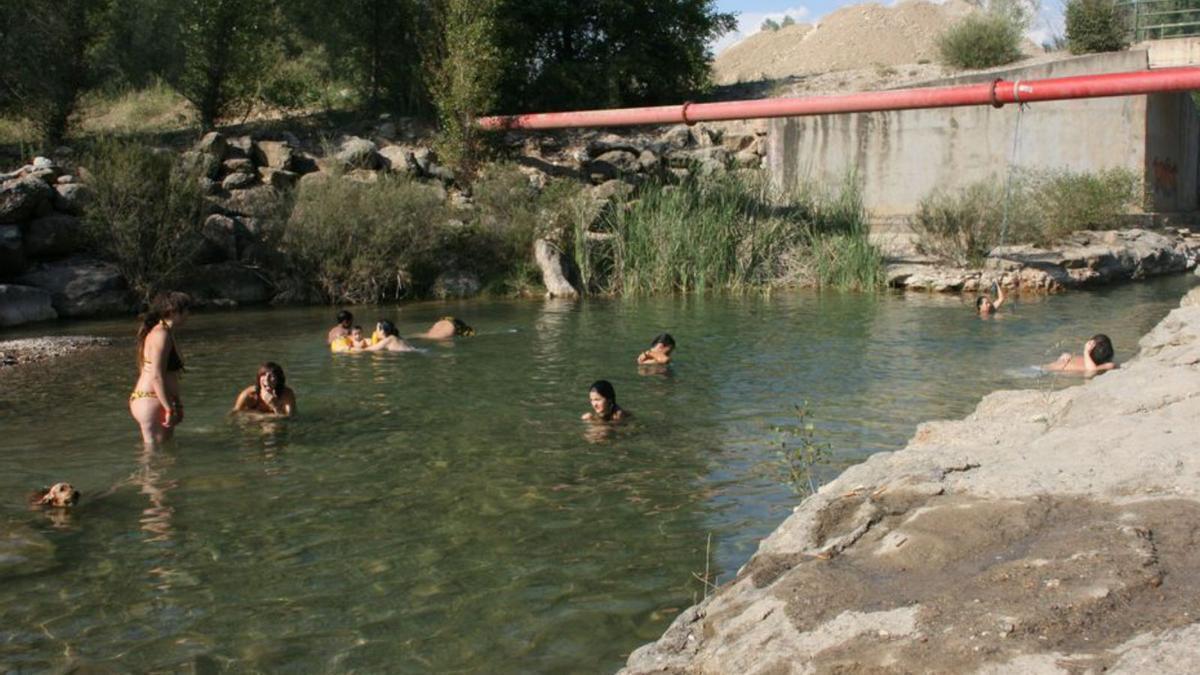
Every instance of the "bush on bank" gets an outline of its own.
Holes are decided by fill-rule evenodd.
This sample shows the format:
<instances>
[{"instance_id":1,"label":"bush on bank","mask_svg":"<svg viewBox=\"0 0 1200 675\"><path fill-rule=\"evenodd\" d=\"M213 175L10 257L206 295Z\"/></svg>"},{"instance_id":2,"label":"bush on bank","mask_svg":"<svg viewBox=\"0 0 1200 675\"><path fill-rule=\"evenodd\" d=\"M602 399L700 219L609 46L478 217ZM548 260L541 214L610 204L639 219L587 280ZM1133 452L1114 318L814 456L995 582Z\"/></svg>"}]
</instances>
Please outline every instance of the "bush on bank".
<instances>
[{"instance_id":1,"label":"bush on bank","mask_svg":"<svg viewBox=\"0 0 1200 675\"><path fill-rule=\"evenodd\" d=\"M89 169L89 182L93 195L82 224L85 243L99 256L115 264L133 291L143 300L180 282L191 270L193 260L203 242L202 233L206 203L199 179L201 168L185 166L174 153L158 151L137 143L121 141L103 141L96 145L84 162Z\"/></svg>"},{"instance_id":2,"label":"bush on bank","mask_svg":"<svg viewBox=\"0 0 1200 675\"><path fill-rule=\"evenodd\" d=\"M1117 6L1115 0L1068 0L1065 13L1065 24L1068 47L1071 54L1081 54L1124 50L1129 44L1128 37L1129 25L1127 11Z\"/></svg>"},{"instance_id":3,"label":"bush on bank","mask_svg":"<svg viewBox=\"0 0 1200 675\"><path fill-rule=\"evenodd\" d=\"M942 61L946 64L960 69L977 69L993 67L1013 62L1021 58L1022 27L1020 23L1008 14L996 11L973 13L945 31L938 40L938 46Z\"/></svg>"},{"instance_id":4,"label":"bush on bank","mask_svg":"<svg viewBox=\"0 0 1200 675\"><path fill-rule=\"evenodd\" d=\"M989 180L970 185L956 192L935 191L922 200L912 222L922 250L963 265L979 266L995 246L1006 244L1032 244L1046 247L1074 231L1118 229L1122 224L1122 218L1137 202L1140 195L1140 178L1129 169L1112 169L1099 172L1043 171L1024 171L1013 176L1011 188L1006 188L1004 181Z\"/></svg>"},{"instance_id":5,"label":"bush on bank","mask_svg":"<svg viewBox=\"0 0 1200 675\"><path fill-rule=\"evenodd\" d=\"M754 289L790 285L808 285L867 289L882 286L882 256L867 241L867 226L859 192L852 180L836 195L813 189L781 195L774 194L766 183L727 175L685 181L679 185L650 184L637 195L620 201L604 214L599 232L575 232L576 263L590 292L624 295Z\"/></svg>"}]
</instances>

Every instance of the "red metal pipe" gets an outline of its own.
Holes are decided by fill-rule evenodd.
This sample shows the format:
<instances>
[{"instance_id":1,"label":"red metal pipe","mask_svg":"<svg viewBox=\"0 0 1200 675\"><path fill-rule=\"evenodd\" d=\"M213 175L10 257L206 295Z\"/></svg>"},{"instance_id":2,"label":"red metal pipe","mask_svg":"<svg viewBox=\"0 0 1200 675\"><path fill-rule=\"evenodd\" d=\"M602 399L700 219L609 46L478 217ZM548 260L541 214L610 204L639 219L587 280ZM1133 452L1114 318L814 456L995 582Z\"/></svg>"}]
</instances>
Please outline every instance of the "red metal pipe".
<instances>
[{"instance_id":1,"label":"red metal pipe","mask_svg":"<svg viewBox=\"0 0 1200 675\"><path fill-rule=\"evenodd\" d=\"M1119 96L1200 89L1200 67L1184 67L1147 71L1140 71L1022 81L996 80L990 83L799 98L781 98L711 103L684 103L680 105L483 117L475 122L482 128L492 130L519 129L543 129L671 124L726 120L783 117L840 113L982 105L1000 106L1011 103Z\"/></svg>"}]
</instances>

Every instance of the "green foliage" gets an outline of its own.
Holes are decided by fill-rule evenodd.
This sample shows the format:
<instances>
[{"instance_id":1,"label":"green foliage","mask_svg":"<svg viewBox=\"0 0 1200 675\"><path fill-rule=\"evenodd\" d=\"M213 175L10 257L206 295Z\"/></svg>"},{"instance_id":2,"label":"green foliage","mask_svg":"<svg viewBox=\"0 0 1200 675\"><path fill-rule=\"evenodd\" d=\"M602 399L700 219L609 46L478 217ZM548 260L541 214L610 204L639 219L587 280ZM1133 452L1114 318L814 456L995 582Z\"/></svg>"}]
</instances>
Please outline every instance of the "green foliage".
<instances>
[{"instance_id":1,"label":"green foliage","mask_svg":"<svg viewBox=\"0 0 1200 675\"><path fill-rule=\"evenodd\" d=\"M431 66L430 87L440 123L440 131L437 144L439 157L460 175L472 176L485 151L483 133L474 126L474 119L494 106L498 96L498 84L502 68L501 53L496 41L496 12L499 6L498 0L443 0L436 23L440 30L440 48L436 62Z\"/></svg>"},{"instance_id":2,"label":"green foliage","mask_svg":"<svg viewBox=\"0 0 1200 675\"><path fill-rule=\"evenodd\" d=\"M769 18L764 20L760 27L760 30L765 31L778 31L781 27L780 23L772 19Z\"/></svg>"},{"instance_id":3,"label":"green foliage","mask_svg":"<svg viewBox=\"0 0 1200 675\"><path fill-rule=\"evenodd\" d=\"M1080 54L1123 50L1128 47L1128 19L1127 12L1116 4L1115 0L1068 0L1065 15L1066 34L1068 47L1072 54Z\"/></svg>"},{"instance_id":4,"label":"green foliage","mask_svg":"<svg viewBox=\"0 0 1200 675\"><path fill-rule=\"evenodd\" d=\"M997 12L971 14L945 31L938 39L939 51L943 62L954 67L968 69L987 68L1006 64L1021 59L1020 47L1022 36L1021 25L1011 16Z\"/></svg>"},{"instance_id":5,"label":"green foliage","mask_svg":"<svg viewBox=\"0 0 1200 675\"><path fill-rule=\"evenodd\" d=\"M764 182L748 182L733 176L718 176L706 179L691 179L678 186L652 184L645 187L637 197L615 205L602 216L602 233L590 235L578 226L575 238L576 261L590 291L627 295L764 288L795 283L840 287L877 288L883 273L878 251L866 241L866 227L857 190L851 187L832 197L814 191L776 197Z\"/></svg>"},{"instance_id":6,"label":"green foliage","mask_svg":"<svg viewBox=\"0 0 1200 675\"><path fill-rule=\"evenodd\" d=\"M1004 226L1005 188L1003 181L991 180L973 184L955 193L936 191L922 200L912 228L919 234L921 250L962 264L978 266L996 245L1029 243L1047 247L1073 231L1114 229L1121 226L1122 217L1136 202L1139 196L1140 178L1128 169L1111 169L1095 173L1061 171L1031 171L1019 173L1014 177L1008 204L1008 225Z\"/></svg>"},{"instance_id":7,"label":"green foliage","mask_svg":"<svg viewBox=\"0 0 1200 675\"><path fill-rule=\"evenodd\" d=\"M144 301L159 291L169 289L188 274L194 257L202 243L205 202L198 172L181 166L175 153L165 153L131 142L101 141L82 163L88 170L88 185L95 194L88 207L83 228L85 237L94 252L115 264L133 289Z\"/></svg>"},{"instance_id":8,"label":"green foliage","mask_svg":"<svg viewBox=\"0 0 1200 675\"><path fill-rule=\"evenodd\" d=\"M49 148L61 143L72 121L80 95L93 85L99 75L94 65L94 51L104 26L109 5L104 0L62 0L58 2L17 2L10 0L0 5L0 57L5 65L0 71L0 107L29 121Z\"/></svg>"},{"instance_id":9,"label":"green foliage","mask_svg":"<svg viewBox=\"0 0 1200 675\"><path fill-rule=\"evenodd\" d=\"M715 0L627 0L619 3L608 0L503 0L499 15L498 42L506 56L497 109L514 112L677 102L707 87L711 55L708 44L736 26L735 16L717 11Z\"/></svg>"},{"instance_id":10,"label":"green foliage","mask_svg":"<svg viewBox=\"0 0 1200 675\"><path fill-rule=\"evenodd\" d=\"M779 453L787 481L797 496L803 498L815 494L821 485L817 472L821 466L828 466L832 460L832 445L818 440L816 427L810 420L811 413L807 401L794 407L798 420L795 425L777 428L782 437Z\"/></svg>"},{"instance_id":11,"label":"green foliage","mask_svg":"<svg viewBox=\"0 0 1200 675\"><path fill-rule=\"evenodd\" d=\"M780 24L781 27L786 27L790 26L795 25L796 21L789 15L785 15L783 19Z\"/></svg>"},{"instance_id":12,"label":"green foliage","mask_svg":"<svg viewBox=\"0 0 1200 675\"><path fill-rule=\"evenodd\" d=\"M196 108L202 129L209 129L215 126L217 120L231 115L248 113L255 97L258 81L273 46L269 40L274 15L269 4L256 0L181 0L180 24L179 29L183 60L177 72L168 74L174 87Z\"/></svg>"}]
</instances>

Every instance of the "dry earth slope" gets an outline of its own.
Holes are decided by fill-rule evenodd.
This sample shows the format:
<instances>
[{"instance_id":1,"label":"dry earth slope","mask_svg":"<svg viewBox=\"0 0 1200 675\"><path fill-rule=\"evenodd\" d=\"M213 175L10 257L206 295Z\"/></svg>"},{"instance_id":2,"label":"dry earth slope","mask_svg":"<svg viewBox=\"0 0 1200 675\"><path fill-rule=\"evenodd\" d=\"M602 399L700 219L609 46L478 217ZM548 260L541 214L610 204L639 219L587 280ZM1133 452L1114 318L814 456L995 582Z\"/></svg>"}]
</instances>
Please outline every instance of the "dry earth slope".
<instances>
[{"instance_id":1,"label":"dry earth slope","mask_svg":"<svg viewBox=\"0 0 1200 675\"><path fill-rule=\"evenodd\" d=\"M1016 672L1200 673L1200 446L1200 288L1141 340L1139 355L1122 368L1075 387L1057 391L1000 391L987 396L966 420L924 423L904 450L876 455L845 473L803 504L769 537L735 579L706 600L682 613L659 641L631 654L625 673Z\"/></svg>"}]
</instances>

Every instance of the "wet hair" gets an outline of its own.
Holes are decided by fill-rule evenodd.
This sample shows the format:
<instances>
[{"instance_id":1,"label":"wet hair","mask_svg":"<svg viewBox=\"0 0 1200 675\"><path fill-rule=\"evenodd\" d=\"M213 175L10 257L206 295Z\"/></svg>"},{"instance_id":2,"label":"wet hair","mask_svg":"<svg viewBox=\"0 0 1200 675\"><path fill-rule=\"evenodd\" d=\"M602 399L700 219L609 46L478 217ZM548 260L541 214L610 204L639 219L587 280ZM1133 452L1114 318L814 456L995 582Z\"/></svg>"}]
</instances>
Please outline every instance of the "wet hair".
<instances>
[{"instance_id":1,"label":"wet hair","mask_svg":"<svg viewBox=\"0 0 1200 675\"><path fill-rule=\"evenodd\" d=\"M357 331L361 332L363 329L361 325L354 325L352 329L352 331Z\"/></svg>"},{"instance_id":2,"label":"wet hair","mask_svg":"<svg viewBox=\"0 0 1200 675\"><path fill-rule=\"evenodd\" d=\"M193 300L188 294L181 292L162 292L154 296L142 316L137 335L137 349L138 367L141 368L145 340L154 327L164 320L173 320L190 309Z\"/></svg>"},{"instance_id":3,"label":"wet hair","mask_svg":"<svg viewBox=\"0 0 1200 675\"><path fill-rule=\"evenodd\" d=\"M615 390L612 384L606 380L598 380L592 384L589 389L589 393L594 392L599 394L611 403L614 409L617 405Z\"/></svg>"},{"instance_id":4,"label":"wet hair","mask_svg":"<svg viewBox=\"0 0 1200 675\"><path fill-rule=\"evenodd\" d=\"M344 324L348 324L353 322L353 314L346 310L340 310L336 316L336 321L338 325Z\"/></svg>"},{"instance_id":5,"label":"wet hair","mask_svg":"<svg viewBox=\"0 0 1200 675\"><path fill-rule=\"evenodd\" d=\"M657 345L661 344L672 349L673 350L676 345L674 338L668 333L664 333L657 336L652 340L651 345L652 348Z\"/></svg>"},{"instance_id":6,"label":"wet hair","mask_svg":"<svg viewBox=\"0 0 1200 675\"><path fill-rule=\"evenodd\" d=\"M261 399L261 380L263 375L268 374L275 384L274 392L281 396L286 386L286 378L283 370L281 366L273 362L266 362L260 365L254 384L255 395Z\"/></svg>"},{"instance_id":7,"label":"wet hair","mask_svg":"<svg viewBox=\"0 0 1200 675\"><path fill-rule=\"evenodd\" d=\"M1094 362L1098 364L1104 364L1112 361L1114 354L1114 350L1110 338L1104 334L1096 334L1091 339L1093 343L1093 347L1091 351L1091 357Z\"/></svg>"},{"instance_id":8,"label":"wet hair","mask_svg":"<svg viewBox=\"0 0 1200 675\"><path fill-rule=\"evenodd\" d=\"M377 325L379 330L386 336L394 336L399 337L398 331L395 326L391 321L385 319L378 321Z\"/></svg>"},{"instance_id":9,"label":"wet hair","mask_svg":"<svg viewBox=\"0 0 1200 675\"><path fill-rule=\"evenodd\" d=\"M988 300L987 296L980 296L976 298L975 305L976 311L981 311L982 307L985 300Z\"/></svg>"}]
</instances>

